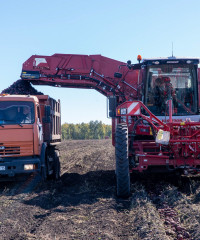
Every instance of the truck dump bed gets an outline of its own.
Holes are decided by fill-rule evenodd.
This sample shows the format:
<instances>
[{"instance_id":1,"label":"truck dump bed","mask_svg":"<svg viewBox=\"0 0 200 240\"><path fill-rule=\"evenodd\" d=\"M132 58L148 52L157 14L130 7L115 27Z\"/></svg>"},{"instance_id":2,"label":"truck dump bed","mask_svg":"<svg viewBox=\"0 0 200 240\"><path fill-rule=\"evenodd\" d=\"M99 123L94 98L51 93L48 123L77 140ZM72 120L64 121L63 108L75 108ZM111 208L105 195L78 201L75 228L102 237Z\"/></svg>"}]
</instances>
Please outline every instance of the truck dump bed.
<instances>
[{"instance_id":1,"label":"truck dump bed","mask_svg":"<svg viewBox=\"0 0 200 240\"><path fill-rule=\"evenodd\" d=\"M60 100L57 101L51 98L47 95L37 95L37 97L38 97L41 110L41 117L43 126L44 138L44 142L47 142L48 145L55 145L61 142L61 117L60 104ZM46 106L50 106L50 118L47 122L45 117L47 113L45 112L48 111Z\"/></svg>"}]
</instances>

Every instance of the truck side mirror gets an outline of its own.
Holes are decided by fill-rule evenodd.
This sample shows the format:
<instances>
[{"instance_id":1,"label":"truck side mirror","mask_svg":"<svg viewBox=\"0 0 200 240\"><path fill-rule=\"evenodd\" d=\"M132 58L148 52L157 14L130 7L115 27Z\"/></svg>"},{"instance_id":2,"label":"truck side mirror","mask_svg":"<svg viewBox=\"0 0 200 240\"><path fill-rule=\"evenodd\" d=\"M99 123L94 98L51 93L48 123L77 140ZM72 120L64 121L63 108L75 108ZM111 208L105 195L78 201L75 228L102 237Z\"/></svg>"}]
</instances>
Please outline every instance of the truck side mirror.
<instances>
[{"instance_id":1,"label":"truck side mirror","mask_svg":"<svg viewBox=\"0 0 200 240\"><path fill-rule=\"evenodd\" d=\"M46 123L50 123L51 121L51 107L47 105L46 107L45 105L45 113L44 122Z\"/></svg>"},{"instance_id":2,"label":"truck side mirror","mask_svg":"<svg viewBox=\"0 0 200 240\"><path fill-rule=\"evenodd\" d=\"M111 96L109 97L108 98L108 102L107 106L108 114L107 113L108 117L112 117L112 118L116 117L116 97L115 96Z\"/></svg>"}]
</instances>

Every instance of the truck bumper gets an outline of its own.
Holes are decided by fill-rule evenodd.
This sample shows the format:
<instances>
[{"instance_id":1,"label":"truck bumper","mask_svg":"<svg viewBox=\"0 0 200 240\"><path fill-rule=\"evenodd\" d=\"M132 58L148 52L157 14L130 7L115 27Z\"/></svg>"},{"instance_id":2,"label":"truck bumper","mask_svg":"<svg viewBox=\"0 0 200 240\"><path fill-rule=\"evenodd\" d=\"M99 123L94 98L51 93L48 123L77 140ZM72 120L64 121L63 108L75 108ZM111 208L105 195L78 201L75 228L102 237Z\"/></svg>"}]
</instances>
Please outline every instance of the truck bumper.
<instances>
[{"instance_id":1,"label":"truck bumper","mask_svg":"<svg viewBox=\"0 0 200 240\"><path fill-rule=\"evenodd\" d=\"M6 158L0 159L0 176L5 175L3 176L7 175L8 177L12 177L16 175L17 174L27 173L40 172L41 166L41 161L39 157L31 158L33 157L25 157L21 158Z\"/></svg>"}]
</instances>

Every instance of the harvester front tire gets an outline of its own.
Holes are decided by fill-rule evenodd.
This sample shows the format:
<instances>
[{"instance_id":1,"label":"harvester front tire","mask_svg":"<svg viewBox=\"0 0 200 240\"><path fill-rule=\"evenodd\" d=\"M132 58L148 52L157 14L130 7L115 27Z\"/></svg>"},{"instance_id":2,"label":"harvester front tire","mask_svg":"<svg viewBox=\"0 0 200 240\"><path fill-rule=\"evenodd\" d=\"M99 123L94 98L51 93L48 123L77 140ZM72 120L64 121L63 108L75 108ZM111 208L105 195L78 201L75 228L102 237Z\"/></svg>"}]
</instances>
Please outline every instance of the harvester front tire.
<instances>
[{"instance_id":1,"label":"harvester front tire","mask_svg":"<svg viewBox=\"0 0 200 240\"><path fill-rule=\"evenodd\" d=\"M126 124L122 123L117 125L116 131L115 142L115 147L116 167L116 172L117 192L117 196L119 197L126 198L130 196L130 177L129 168L128 149L128 129Z\"/></svg>"}]
</instances>

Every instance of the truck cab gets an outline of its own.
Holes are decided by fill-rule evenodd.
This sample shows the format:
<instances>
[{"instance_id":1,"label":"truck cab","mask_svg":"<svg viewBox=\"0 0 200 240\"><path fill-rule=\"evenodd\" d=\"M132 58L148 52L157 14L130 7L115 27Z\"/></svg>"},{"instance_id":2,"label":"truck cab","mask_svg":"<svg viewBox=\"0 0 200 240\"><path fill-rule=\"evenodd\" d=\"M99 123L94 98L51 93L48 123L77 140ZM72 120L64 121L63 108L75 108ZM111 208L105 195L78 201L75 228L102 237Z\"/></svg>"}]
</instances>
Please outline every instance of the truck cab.
<instances>
[{"instance_id":1,"label":"truck cab","mask_svg":"<svg viewBox=\"0 0 200 240\"><path fill-rule=\"evenodd\" d=\"M45 177L53 173L52 164L48 166L49 159L54 159L55 156L49 156L55 153L55 143L60 142L60 138L56 141L52 142L53 135L49 132L55 124L51 122L55 117L54 111L50 112L48 108L52 109L50 104L50 100L48 96L14 95L2 94L0 97L0 176L7 176L12 177L18 174L24 173L41 172ZM53 129L54 133L55 129Z\"/></svg>"}]
</instances>

